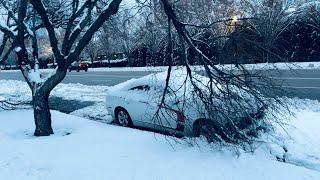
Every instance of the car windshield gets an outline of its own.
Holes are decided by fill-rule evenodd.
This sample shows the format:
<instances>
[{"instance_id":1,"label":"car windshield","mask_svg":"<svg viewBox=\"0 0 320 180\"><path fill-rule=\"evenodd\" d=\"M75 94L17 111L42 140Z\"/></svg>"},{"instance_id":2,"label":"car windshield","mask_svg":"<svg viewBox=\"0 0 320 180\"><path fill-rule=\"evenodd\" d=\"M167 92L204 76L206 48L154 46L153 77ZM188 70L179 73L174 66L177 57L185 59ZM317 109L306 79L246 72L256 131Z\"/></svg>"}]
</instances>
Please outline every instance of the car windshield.
<instances>
[{"instance_id":1,"label":"car windshield","mask_svg":"<svg viewBox=\"0 0 320 180\"><path fill-rule=\"evenodd\" d=\"M134 90L145 91L149 91L150 90L150 86L148 85L138 85L140 86L136 86L129 89L130 90Z\"/></svg>"},{"instance_id":2,"label":"car windshield","mask_svg":"<svg viewBox=\"0 0 320 180\"><path fill-rule=\"evenodd\" d=\"M77 62L73 62L72 65L74 66L78 66L80 64Z\"/></svg>"}]
</instances>

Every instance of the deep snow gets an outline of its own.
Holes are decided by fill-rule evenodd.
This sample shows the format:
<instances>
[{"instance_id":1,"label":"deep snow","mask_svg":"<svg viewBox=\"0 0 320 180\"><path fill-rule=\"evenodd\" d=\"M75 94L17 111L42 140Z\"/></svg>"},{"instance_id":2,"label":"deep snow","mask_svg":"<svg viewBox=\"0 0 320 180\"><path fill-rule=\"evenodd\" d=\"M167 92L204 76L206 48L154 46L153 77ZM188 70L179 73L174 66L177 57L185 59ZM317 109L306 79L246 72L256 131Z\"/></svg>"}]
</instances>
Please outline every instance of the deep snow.
<instances>
[{"instance_id":1,"label":"deep snow","mask_svg":"<svg viewBox=\"0 0 320 180\"><path fill-rule=\"evenodd\" d=\"M15 111L4 111L0 113L0 141L1 145L0 152L0 179L21 180L38 180L74 179L81 180L110 179L114 180L119 179L195 179L261 179L288 179L292 180L315 179L320 179L320 172L289 164L276 161L266 148L262 146L253 153L240 152L238 157L233 152L222 148L213 148L198 139L199 146L190 146L181 139L167 139L162 136L148 132L100 123L53 111L53 127L55 131L55 135L48 137L33 137L32 133L34 128L32 112L28 110L17 110Z\"/></svg>"},{"instance_id":2,"label":"deep snow","mask_svg":"<svg viewBox=\"0 0 320 180\"><path fill-rule=\"evenodd\" d=\"M105 86L87 86L79 84L61 84L53 91L52 95L71 100L95 101L94 105L76 111L68 115L53 111L53 123L55 134L50 137L36 138L32 136L34 128L32 110L0 111L0 172L0 179L91 179L239 179L293 179L320 179L320 103L317 101L297 99L283 99L289 102L289 107L295 116L283 114L274 118L283 120L284 128L276 124L274 133L262 136L255 145L257 148L254 153L241 152L239 157L227 149L219 147L212 148L201 140L195 140L198 146L192 147L185 140L172 138L166 139L163 135L91 121L80 117L98 119L102 122L110 122L111 118L105 108L105 95L109 88ZM0 83L0 100L6 99L13 101L31 101L31 93L25 82L17 81L2 81ZM284 164L276 159L286 161Z\"/></svg>"}]
</instances>

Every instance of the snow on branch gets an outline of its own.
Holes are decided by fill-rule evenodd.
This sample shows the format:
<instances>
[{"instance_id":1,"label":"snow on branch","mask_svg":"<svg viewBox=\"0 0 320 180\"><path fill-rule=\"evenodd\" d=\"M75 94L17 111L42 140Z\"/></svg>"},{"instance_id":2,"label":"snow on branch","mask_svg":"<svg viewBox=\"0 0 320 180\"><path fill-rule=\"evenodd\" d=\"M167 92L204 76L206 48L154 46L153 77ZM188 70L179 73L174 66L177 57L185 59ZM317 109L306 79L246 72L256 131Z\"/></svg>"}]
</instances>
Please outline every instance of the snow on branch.
<instances>
[{"instance_id":1,"label":"snow on branch","mask_svg":"<svg viewBox=\"0 0 320 180\"><path fill-rule=\"evenodd\" d=\"M120 4L123 1L121 0L114 0L108 5L110 6L106 6L99 15L98 17L90 26L79 41L78 45L77 45L72 53L70 53L68 60L70 63L74 57L78 57L87 44L89 43L93 36L96 31L102 26L104 22L110 18L110 17L118 12Z\"/></svg>"},{"instance_id":2,"label":"snow on branch","mask_svg":"<svg viewBox=\"0 0 320 180\"><path fill-rule=\"evenodd\" d=\"M0 32L1 30L4 34L9 36L10 38L14 39L17 34L5 24L0 22Z\"/></svg>"},{"instance_id":3,"label":"snow on branch","mask_svg":"<svg viewBox=\"0 0 320 180\"><path fill-rule=\"evenodd\" d=\"M65 51L66 53L70 51L71 47L71 46L76 40L80 34L89 23L91 19L92 15L92 11L96 2L96 0L92 0L94 1L89 1L92 3L88 3L87 7L83 10L83 15L82 15L80 20L77 25L73 30L70 35L71 36L66 38L70 38L68 40L69 46L65 47L66 50Z\"/></svg>"},{"instance_id":4,"label":"snow on branch","mask_svg":"<svg viewBox=\"0 0 320 180\"><path fill-rule=\"evenodd\" d=\"M68 54L71 47L70 46L70 42L69 44L70 37L73 32L72 33L72 28L74 24L74 22L85 10L91 2L94 3L90 0L86 0L78 10L77 9L79 4L78 3L74 3L77 4L72 15L71 16L68 21L64 38L62 45L62 50L64 55ZM77 28L78 27L74 28L77 29Z\"/></svg>"}]
</instances>

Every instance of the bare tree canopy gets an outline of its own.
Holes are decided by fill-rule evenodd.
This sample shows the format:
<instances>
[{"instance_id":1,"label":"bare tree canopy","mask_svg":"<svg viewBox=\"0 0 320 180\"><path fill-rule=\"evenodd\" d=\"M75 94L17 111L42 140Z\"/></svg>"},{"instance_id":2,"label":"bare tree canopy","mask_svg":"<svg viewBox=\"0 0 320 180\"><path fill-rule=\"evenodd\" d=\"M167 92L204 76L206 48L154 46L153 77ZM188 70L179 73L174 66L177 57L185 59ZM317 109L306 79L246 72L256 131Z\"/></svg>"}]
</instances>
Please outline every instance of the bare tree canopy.
<instances>
[{"instance_id":1,"label":"bare tree canopy","mask_svg":"<svg viewBox=\"0 0 320 180\"><path fill-rule=\"evenodd\" d=\"M11 7L16 7L14 12L3 0L2 4L7 13L7 24L0 24L0 30L4 33L3 44L7 44L6 43L10 37L12 46L9 50L15 49L17 56L17 60L21 71L32 92L34 113L36 128L34 135L39 136L43 136L53 134L51 123L51 117L48 102L49 95L53 88L65 78L68 66L77 59L80 54L92 38L94 34L112 15L116 14L120 6L121 0L114 0L102 7L97 16L93 16L97 10L97 0L92 1L88 0L81 2L76 0L72 1L65 0L58 3L39 0L20 0L12 4ZM37 30L42 30L40 29L45 28L54 57L58 65L55 71L43 78L39 71L37 34ZM63 41L59 41L56 32L56 28L64 28L65 30ZM32 43L32 58L30 58L29 50L26 46L26 42L30 40ZM66 11L60 14L60 17L54 16L54 8L60 9L61 12ZM0 50L3 51L1 46Z\"/></svg>"}]
</instances>

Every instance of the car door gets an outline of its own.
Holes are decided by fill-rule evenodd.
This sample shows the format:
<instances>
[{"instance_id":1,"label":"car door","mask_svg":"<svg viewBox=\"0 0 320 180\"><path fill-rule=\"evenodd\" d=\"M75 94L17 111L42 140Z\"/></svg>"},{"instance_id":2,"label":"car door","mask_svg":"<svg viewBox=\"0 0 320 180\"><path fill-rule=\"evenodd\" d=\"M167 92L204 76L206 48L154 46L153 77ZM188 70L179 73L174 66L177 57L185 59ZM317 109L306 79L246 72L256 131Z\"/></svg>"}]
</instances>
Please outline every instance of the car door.
<instances>
[{"instance_id":1,"label":"car door","mask_svg":"<svg viewBox=\"0 0 320 180\"><path fill-rule=\"evenodd\" d=\"M168 128L172 129L176 129L177 125L177 118L180 113L171 106L165 106L161 105L159 108L159 104L161 99L162 92L156 90L156 87L151 87L148 85L138 85L140 86L135 86L129 89L126 98L126 103L127 109L133 121L143 126L159 129Z\"/></svg>"},{"instance_id":2,"label":"car door","mask_svg":"<svg viewBox=\"0 0 320 180\"><path fill-rule=\"evenodd\" d=\"M148 123L150 123L154 125L154 127L160 130L164 128L176 129L177 125L177 112L170 103L168 103L160 104L160 103L162 99L163 91L163 87L159 86L160 87L151 87L150 89L155 91L149 93L148 98L149 98L146 102L147 106L146 113L144 121ZM168 96L168 94L165 99L167 100Z\"/></svg>"},{"instance_id":3,"label":"car door","mask_svg":"<svg viewBox=\"0 0 320 180\"><path fill-rule=\"evenodd\" d=\"M158 111L156 120L155 118L154 120L155 122L158 126L172 129L176 129L177 128L178 118L179 120L180 116L183 116L175 105L169 100L170 98L168 94L166 96L165 103L161 105L158 103L156 112L157 111ZM156 113L155 111L154 113Z\"/></svg>"},{"instance_id":4,"label":"car door","mask_svg":"<svg viewBox=\"0 0 320 180\"><path fill-rule=\"evenodd\" d=\"M154 125L151 120L150 109L151 111L155 109L149 101L150 100L149 96L150 86L146 85L139 85L128 89L128 92L125 98L126 102L126 107L125 107L129 113L134 124L137 125L145 126L150 127L154 126Z\"/></svg>"}]
</instances>

